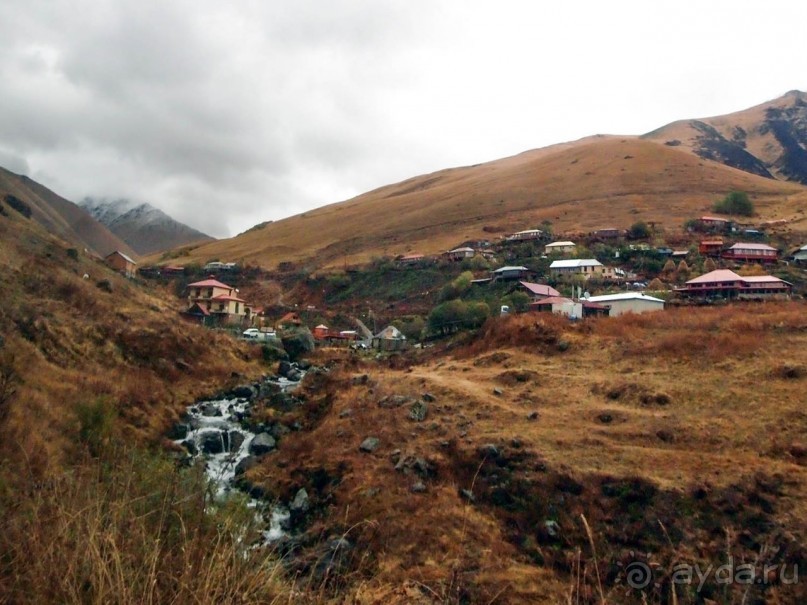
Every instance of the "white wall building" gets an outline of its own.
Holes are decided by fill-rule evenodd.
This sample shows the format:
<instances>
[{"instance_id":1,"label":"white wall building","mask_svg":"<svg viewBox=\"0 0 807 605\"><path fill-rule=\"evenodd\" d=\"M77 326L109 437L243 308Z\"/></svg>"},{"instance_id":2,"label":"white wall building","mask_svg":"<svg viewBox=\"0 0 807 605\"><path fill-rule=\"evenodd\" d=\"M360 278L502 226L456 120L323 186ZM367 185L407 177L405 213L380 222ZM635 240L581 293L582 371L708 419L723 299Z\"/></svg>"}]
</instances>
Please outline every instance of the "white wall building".
<instances>
[{"instance_id":1,"label":"white wall building","mask_svg":"<svg viewBox=\"0 0 807 605\"><path fill-rule=\"evenodd\" d=\"M661 299L644 294L640 292L627 292L622 293L588 297L589 301L608 306L610 307L609 316L613 317L629 313L639 314L664 310L665 301Z\"/></svg>"}]
</instances>

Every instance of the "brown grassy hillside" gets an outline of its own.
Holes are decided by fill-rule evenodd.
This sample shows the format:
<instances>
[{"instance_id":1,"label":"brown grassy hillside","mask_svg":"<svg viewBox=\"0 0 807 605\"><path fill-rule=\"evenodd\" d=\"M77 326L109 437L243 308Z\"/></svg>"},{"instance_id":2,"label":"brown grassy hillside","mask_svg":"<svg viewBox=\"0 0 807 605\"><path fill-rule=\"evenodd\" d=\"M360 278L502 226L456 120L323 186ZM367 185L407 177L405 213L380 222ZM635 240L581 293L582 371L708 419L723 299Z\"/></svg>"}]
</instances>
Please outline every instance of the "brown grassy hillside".
<instances>
[{"instance_id":1,"label":"brown grassy hillside","mask_svg":"<svg viewBox=\"0 0 807 605\"><path fill-rule=\"evenodd\" d=\"M119 418L122 432L140 442L156 440L196 394L221 388L231 380L231 372L259 372L251 361L251 351L230 338L178 321L178 300L125 279L95 259L45 232L37 223L5 207L0 217L0 287L3 291L0 319L4 359L17 373L21 382L11 406L6 428L14 438L3 440L3 448L11 448L39 469L59 462L75 443L76 407L105 401Z\"/></svg>"},{"instance_id":2,"label":"brown grassy hillside","mask_svg":"<svg viewBox=\"0 0 807 605\"><path fill-rule=\"evenodd\" d=\"M612 226L626 228L638 220L655 221L664 226L677 229L687 219L707 211L715 199L734 189L750 192L762 218L804 218L796 212L807 200L807 191L803 186L764 178L693 156L688 152L648 140L613 136L595 137L568 144L527 152L513 157L474 166L445 170L387 186L349 200L259 227L237 237L186 250L177 260L203 262L216 258L228 261L251 261L271 269L281 261L309 261L313 267L365 260L375 255L394 255L409 252L438 253L469 239L492 239L517 230L538 227L543 220L551 221L555 231L583 231Z\"/></svg>"},{"instance_id":3,"label":"brown grassy hillside","mask_svg":"<svg viewBox=\"0 0 807 605\"><path fill-rule=\"evenodd\" d=\"M645 135L642 138L685 149L703 158L711 159L755 173L773 178L807 184L807 92L792 91L783 96L745 110L722 116L699 119L677 121Z\"/></svg>"},{"instance_id":4,"label":"brown grassy hillside","mask_svg":"<svg viewBox=\"0 0 807 605\"><path fill-rule=\"evenodd\" d=\"M672 595L669 572L676 562L721 565L730 556L737 562L798 565L801 575L807 564L807 423L803 408L807 369L807 324L802 303L771 303L727 308L678 309L656 314L610 318L574 324L558 317L527 314L489 321L481 335L452 350L382 363L344 359L341 372L331 374L327 397L313 391L302 414L303 432L281 442L278 454L253 471L252 479L285 500L304 486L312 500L305 534L294 542L302 546L319 537L346 535L353 545L350 570L343 577L360 603L723 603L804 603L805 587L765 581L766 586L720 585L711 580L702 591L683 585ZM626 586L626 564L641 560L656 569L657 584L642 592ZM415 422L410 415L415 401L427 401L426 419ZM379 439L379 448L368 454L358 447L370 435Z\"/></svg>"},{"instance_id":5,"label":"brown grassy hillside","mask_svg":"<svg viewBox=\"0 0 807 605\"><path fill-rule=\"evenodd\" d=\"M97 254L104 256L116 250L134 256L132 249L125 243L74 203L63 198L47 188L25 176L21 176L0 168L0 206L6 196L11 194L31 208L31 217L48 231L77 246L86 247Z\"/></svg>"}]
</instances>

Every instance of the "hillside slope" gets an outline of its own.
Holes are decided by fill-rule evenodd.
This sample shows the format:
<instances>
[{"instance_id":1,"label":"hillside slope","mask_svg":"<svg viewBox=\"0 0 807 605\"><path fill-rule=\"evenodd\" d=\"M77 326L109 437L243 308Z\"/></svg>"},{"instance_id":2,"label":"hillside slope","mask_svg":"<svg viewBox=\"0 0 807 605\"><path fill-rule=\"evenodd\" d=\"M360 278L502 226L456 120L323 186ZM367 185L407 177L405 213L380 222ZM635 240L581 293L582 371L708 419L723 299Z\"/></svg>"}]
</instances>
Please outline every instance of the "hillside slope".
<instances>
[{"instance_id":1,"label":"hillside slope","mask_svg":"<svg viewBox=\"0 0 807 605\"><path fill-rule=\"evenodd\" d=\"M147 203L138 204L126 199L112 200L85 198L79 205L138 253L144 255L196 242L213 241L211 237L175 220L164 212Z\"/></svg>"},{"instance_id":2,"label":"hillside slope","mask_svg":"<svg viewBox=\"0 0 807 605\"><path fill-rule=\"evenodd\" d=\"M654 221L666 227L679 227L685 220L708 210L715 199L734 189L750 192L763 219L802 219L797 210L807 199L807 189L801 185L770 179L696 157L682 149L635 137L597 136L574 142L526 152L512 157L473 166L443 170L386 186L351 199L255 228L232 239L218 241L181 252L183 261L204 262L212 258L231 261L254 262L270 268L282 261L307 261L309 267L332 266L382 255L441 252L467 240L496 238L513 231L540 226L542 221L550 221L555 231L588 231L602 227L626 227L639 220Z\"/></svg>"},{"instance_id":3,"label":"hillside slope","mask_svg":"<svg viewBox=\"0 0 807 605\"><path fill-rule=\"evenodd\" d=\"M133 256L135 252L123 241L94 219L85 211L72 202L62 197L40 184L25 176L17 175L0 167L0 199L8 205L7 195L21 201L30 208L31 218L50 232L77 246L85 247L103 257L113 251L118 250Z\"/></svg>"},{"instance_id":4,"label":"hillside slope","mask_svg":"<svg viewBox=\"0 0 807 605\"><path fill-rule=\"evenodd\" d=\"M723 116L701 119L677 121L645 135L642 138L685 149L700 157L717 161L765 177L807 184L807 93L795 90L781 97L748 109Z\"/></svg>"}]
</instances>

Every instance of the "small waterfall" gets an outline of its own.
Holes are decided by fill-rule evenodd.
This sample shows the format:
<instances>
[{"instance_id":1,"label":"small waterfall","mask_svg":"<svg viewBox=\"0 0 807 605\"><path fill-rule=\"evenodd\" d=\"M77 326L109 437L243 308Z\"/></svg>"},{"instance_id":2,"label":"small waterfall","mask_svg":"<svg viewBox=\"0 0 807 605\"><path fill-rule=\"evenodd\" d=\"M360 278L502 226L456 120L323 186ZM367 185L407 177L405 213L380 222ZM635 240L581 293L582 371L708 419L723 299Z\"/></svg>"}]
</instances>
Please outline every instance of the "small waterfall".
<instances>
[{"instance_id":1,"label":"small waterfall","mask_svg":"<svg viewBox=\"0 0 807 605\"><path fill-rule=\"evenodd\" d=\"M188 407L186 415L175 431L174 442L184 447L194 461L203 459L206 473L214 489L213 503L224 501L236 489L236 477L248 467L248 463L272 450L275 444L275 438L263 432L256 443L257 434L248 429L243 421L249 418L252 408L265 390L288 393L298 386L300 382L272 376L264 379L257 384L239 387L228 393L208 400L199 401ZM263 532L265 542L275 541L286 535L290 516L289 510L281 506L268 507L265 501L250 497L248 506L255 509L261 520L268 527ZM294 377L302 376L303 372L293 366L296 371Z\"/></svg>"}]
</instances>

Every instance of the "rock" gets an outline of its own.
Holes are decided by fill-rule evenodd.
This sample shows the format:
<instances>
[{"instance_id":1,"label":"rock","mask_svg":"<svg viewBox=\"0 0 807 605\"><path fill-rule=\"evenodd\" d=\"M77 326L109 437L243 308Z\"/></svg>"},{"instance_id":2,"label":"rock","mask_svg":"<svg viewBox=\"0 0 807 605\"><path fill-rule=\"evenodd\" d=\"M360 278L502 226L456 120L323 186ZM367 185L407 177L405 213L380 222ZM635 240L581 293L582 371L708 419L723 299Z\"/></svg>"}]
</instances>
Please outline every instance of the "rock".
<instances>
[{"instance_id":1,"label":"rock","mask_svg":"<svg viewBox=\"0 0 807 605\"><path fill-rule=\"evenodd\" d=\"M292 370L292 366L290 362L286 360L283 360L278 363L277 375L282 377L286 377L288 373Z\"/></svg>"},{"instance_id":2,"label":"rock","mask_svg":"<svg viewBox=\"0 0 807 605\"><path fill-rule=\"evenodd\" d=\"M359 376L354 376L351 381L353 386L365 385L369 382L369 378L368 374L363 374Z\"/></svg>"},{"instance_id":3,"label":"rock","mask_svg":"<svg viewBox=\"0 0 807 605\"><path fill-rule=\"evenodd\" d=\"M198 436L199 448L203 453L210 454L218 454L227 451L229 443L229 439L227 433L218 430L202 431Z\"/></svg>"},{"instance_id":4,"label":"rock","mask_svg":"<svg viewBox=\"0 0 807 605\"><path fill-rule=\"evenodd\" d=\"M534 421L539 419L540 415L538 411L533 411L528 414L527 419L530 420Z\"/></svg>"},{"instance_id":5,"label":"rock","mask_svg":"<svg viewBox=\"0 0 807 605\"><path fill-rule=\"evenodd\" d=\"M475 503L475 497L470 489L461 489L459 493L460 496L465 500L471 503Z\"/></svg>"},{"instance_id":6,"label":"rock","mask_svg":"<svg viewBox=\"0 0 807 605\"><path fill-rule=\"evenodd\" d=\"M236 476L240 476L256 465L258 460L256 456L250 455L240 460L236 466L234 470Z\"/></svg>"},{"instance_id":7,"label":"rock","mask_svg":"<svg viewBox=\"0 0 807 605\"><path fill-rule=\"evenodd\" d=\"M499 454L498 448L493 444L488 444L481 446L478 450L480 456L488 458L498 458Z\"/></svg>"},{"instance_id":8,"label":"rock","mask_svg":"<svg viewBox=\"0 0 807 605\"><path fill-rule=\"evenodd\" d=\"M191 439L187 439L180 444L184 446L191 456L194 456L198 454L198 449L195 442Z\"/></svg>"},{"instance_id":9,"label":"rock","mask_svg":"<svg viewBox=\"0 0 807 605\"><path fill-rule=\"evenodd\" d=\"M258 389L258 397L264 399L281 392L281 387L276 383L266 380L261 382Z\"/></svg>"},{"instance_id":10,"label":"rock","mask_svg":"<svg viewBox=\"0 0 807 605\"><path fill-rule=\"evenodd\" d=\"M106 279L96 282L96 287L101 290L108 293L113 293L113 288L112 284L109 280Z\"/></svg>"},{"instance_id":11,"label":"rock","mask_svg":"<svg viewBox=\"0 0 807 605\"><path fill-rule=\"evenodd\" d=\"M422 493L426 491L426 485L421 481L419 481L415 483L410 487L410 491L414 493Z\"/></svg>"},{"instance_id":12,"label":"rock","mask_svg":"<svg viewBox=\"0 0 807 605\"><path fill-rule=\"evenodd\" d=\"M353 412L352 408L348 408L339 413L339 418L347 418L352 416Z\"/></svg>"},{"instance_id":13,"label":"rock","mask_svg":"<svg viewBox=\"0 0 807 605\"><path fill-rule=\"evenodd\" d=\"M312 367L312 363L310 361L306 360L300 360L296 362L296 364L299 369L303 371L307 371Z\"/></svg>"},{"instance_id":14,"label":"rock","mask_svg":"<svg viewBox=\"0 0 807 605\"><path fill-rule=\"evenodd\" d=\"M280 391L270 396L267 402L267 405L280 411L285 412L292 411L296 405L298 400L292 395L284 391Z\"/></svg>"},{"instance_id":15,"label":"rock","mask_svg":"<svg viewBox=\"0 0 807 605\"><path fill-rule=\"evenodd\" d=\"M295 382L299 382L303 377L303 373L296 369L292 369L287 373L286 378L290 381Z\"/></svg>"},{"instance_id":16,"label":"rock","mask_svg":"<svg viewBox=\"0 0 807 605\"><path fill-rule=\"evenodd\" d=\"M174 360L175 367L179 370L183 372L189 372L192 370L192 366L187 362L180 358Z\"/></svg>"},{"instance_id":17,"label":"rock","mask_svg":"<svg viewBox=\"0 0 807 605\"><path fill-rule=\"evenodd\" d=\"M600 422L604 424L609 424L613 421L613 417L612 414L606 413L600 413L597 418Z\"/></svg>"},{"instance_id":18,"label":"rock","mask_svg":"<svg viewBox=\"0 0 807 605\"><path fill-rule=\"evenodd\" d=\"M554 538L560 537L561 529L557 522L553 520L546 520L544 523L544 527L548 536Z\"/></svg>"},{"instance_id":19,"label":"rock","mask_svg":"<svg viewBox=\"0 0 807 605\"><path fill-rule=\"evenodd\" d=\"M297 492L289 507L290 512L297 514L303 513L308 511L310 507L310 502L309 497L305 488L300 488Z\"/></svg>"},{"instance_id":20,"label":"rock","mask_svg":"<svg viewBox=\"0 0 807 605\"><path fill-rule=\"evenodd\" d=\"M254 386L250 385L241 385L234 388L231 392L232 396L239 398L243 398L248 400L253 398L257 395L257 391Z\"/></svg>"},{"instance_id":21,"label":"rock","mask_svg":"<svg viewBox=\"0 0 807 605\"><path fill-rule=\"evenodd\" d=\"M493 389L493 394L498 396L502 396L503 394L503 390L497 387Z\"/></svg>"},{"instance_id":22,"label":"rock","mask_svg":"<svg viewBox=\"0 0 807 605\"><path fill-rule=\"evenodd\" d=\"M233 452L237 452L245 440L245 435L238 431L230 431L228 434L228 451Z\"/></svg>"},{"instance_id":23,"label":"rock","mask_svg":"<svg viewBox=\"0 0 807 605\"><path fill-rule=\"evenodd\" d=\"M205 403L200 406L200 412L202 416L209 417L215 417L222 416L222 410L212 403Z\"/></svg>"},{"instance_id":24,"label":"rock","mask_svg":"<svg viewBox=\"0 0 807 605\"><path fill-rule=\"evenodd\" d=\"M675 440L674 435L671 431L663 429L656 432L656 436L662 441L666 443L670 443Z\"/></svg>"},{"instance_id":25,"label":"rock","mask_svg":"<svg viewBox=\"0 0 807 605\"><path fill-rule=\"evenodd\" d=\"M422 422L426 417L428 413L428 404L424 401L416 401L410 408L409 415L409 419L418 422Z\"/></svg>"},{"instance_id":26,"label":"rock","mask_svg":"<svg viewBox=\"0 0 807 605\"><path fill-rule=\"evenodd\" d=\"M427 392L422 395L422 400L426 402L432 402L436 401L436 400L435 396L430 393Z\"/></svg>"},{"instance_id":27,"label":"rock","mask_svg":"<svg viewBox=\"0 0 807 605\"><path fill-rule=\"evenodd\" d=\"M292 431L288 427L281 423L277 423L271 427L270 431L269 431L272 436L276 439L278 439Z\"/></svg>"},{"instance_id":28,"label":"rock","mask_svg":"<svg viewBox=\"0 0 807 605\"><path fill-rule=\"evenodd\" d=\"M518 449L522 447L522 443L519 439L515 438L513 438L510 443L511 447Z\"/></svg>"},{"instance_id":29,"label":"rock","mask_svg":"<svg viewBox=\"0 0 807 605\"><path fill-rule=\"evenodd\" d=\"M274 437L268 433L260 433L254 437L249 447L250 454L259 456L267 453L276 448L276 442Z\"/></svg>"},{"instance_id":30,"label":"rock","mask_svg":"<svg viewBox=\"0 0 807 605\"><path fill-rule=\"evenodd\" d=\"M380 442L378 438L372 437L368 437L361 443L359 447L360 451L367 453L371 453L376 450Z\"/></svg>"},{"instance_id":31,"label":"rock","mask_svg":"<svg viewBox=\"0 0 807 605\"><path fill-rule=\"evenodd\" d=\"M283 347L291 360L296 360L306 354L315 351L315 342L310 330L306 327L296 327L298 328L288 329L282 333L281 340Z\"/></svg>"},{"instance_id":32,"label":"rock","mask_svg":"<svg viewBox=\"0 0 807 605\"><path fill-rule=\"evenodd\" d=\"M173 425L168 434L169 439L176 440L181 440L187 438L190 428L187 424L181 423L177 423Z\"/></svg>"},{"instance_id":33,"label":"rock","mask_svg":"<svg viewBox=\"0 0 807 605\"><path fill-rule=\"evenodd\" d=\"M379 407L387 409L400 407L412 401L412 398L406 396L398 395L388 396L381 399L378 403Z\"/></svg>"},{"instance_id":34,"label":"rock","mask_svg":"<svg viewBox=\"0 0 807 605\"><path fill-rule=\"evenodd\" d=\"M399 449L394 449L390 454L390 458L394 463L398 462L401 456L401 450Z\"/></svg>"}]
</instances>

